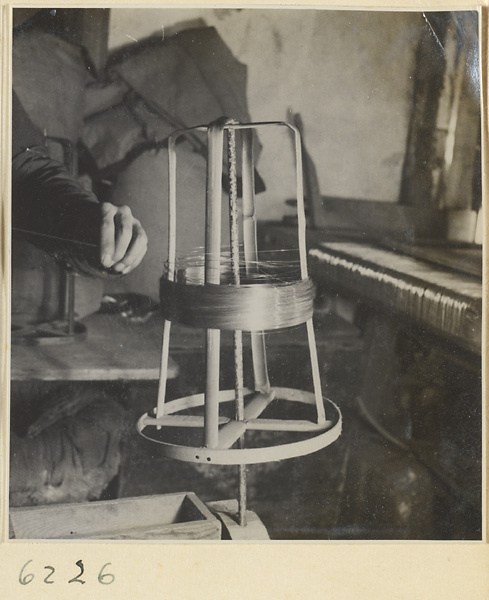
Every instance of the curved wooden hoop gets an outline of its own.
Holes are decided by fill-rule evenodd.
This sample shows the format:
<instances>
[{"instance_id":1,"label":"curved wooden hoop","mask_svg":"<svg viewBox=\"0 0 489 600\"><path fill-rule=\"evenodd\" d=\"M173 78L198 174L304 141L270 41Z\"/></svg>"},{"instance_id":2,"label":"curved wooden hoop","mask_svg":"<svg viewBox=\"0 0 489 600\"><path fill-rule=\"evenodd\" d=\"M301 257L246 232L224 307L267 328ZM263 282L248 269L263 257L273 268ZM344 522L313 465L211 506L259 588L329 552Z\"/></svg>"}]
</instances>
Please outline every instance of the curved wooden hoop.
<instances>
[{"instance_id":1,"label":"curved wooden hoop","mask_svg":"<svg viewBox=\"0 0 489 600\"><path fill-rule=\"evenodd\" d=\"M164 427L166 415L172 415L188 408L203 406L204 402L204 394L197 394L169 402L165 405L165 416L158 419L145 414L139 419L137 426L138 432L147 439L160 444L163 448L163 453L166 457L186 462L226 465L254 464L277 461L306 455L317 451L331 444L340 436L342 428L342 417L340 409L330 399L324 399L334 408L336 415L335 422L329 421L320 424L309 422L312 427L301 431L318 432L320 433L305 440L272 446L254 448L228 449L183 446L169 443L154 438L143 432L146 427ZM315 394L290 388L274 387L273 390L279 399L313 405L316 403ZM235 394L234 390L221 390L219 394L218 403L226 402L234 400ZM260 419L250 419L250 429L262 429L259 425ZM287 421L282 419L283 428L274 427L274 430L288 431ZM244 392L250 394L250 389Z\"/></svg>"}]
</instances>

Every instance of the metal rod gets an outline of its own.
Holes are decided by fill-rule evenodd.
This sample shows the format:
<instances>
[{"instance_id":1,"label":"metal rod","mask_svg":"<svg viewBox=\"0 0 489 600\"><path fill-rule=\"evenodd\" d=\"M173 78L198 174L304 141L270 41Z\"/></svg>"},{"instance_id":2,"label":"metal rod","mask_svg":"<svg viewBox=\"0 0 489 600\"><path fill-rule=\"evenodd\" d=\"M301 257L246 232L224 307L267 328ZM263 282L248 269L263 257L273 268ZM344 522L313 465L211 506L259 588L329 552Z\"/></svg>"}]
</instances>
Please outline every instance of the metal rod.
<instances>
[{"instance_id":1,"label":"metal rod","mask_svg":"<svg viewBox=\"0 0 489 600\"><path fill-rule=\"evenodd\" d=\"M239 495L238 499L239 515L239 525L244 528L247 524L247 517L246 513L247 509L247 464L239 465Z\"/></svg>"},{"instance_id":2,"label":"metal rod","mask_svg":"<svg viewBox=\"0 0 489 600\"><path fill-rule=\"evenodd\" d=\"M228 129L228 159L230 226L231 256L231 264L233 276L233 282L235 286L240 286L240 268L237 194L236 157L236 134L234 129ZM235 384L236 420L244 421L243 368L242 330L235 330L234 335ZM246 526L246 506L247 502L246 465L239 465L239 488L238 501L239 523L241 527ZM239 438L239 447L243 449L245 441L244 434Z\"/></svg>"},{"instance_id":3,"label":"metal rod","mask_svg":"<svg viewBox=\"0 0 489 600\"><path fill-rule=\"evenodd\" d=\"M237 192L236 157L236 147L235 130L228 130L228 162L229 184L229 203L230 225L231 259L231 266L233 277L233 283L235 287L240 287L240 267L238 217ZM236 417L239 421L244 419L243 372L242 330L234 330L234 353L235 371Z\"/></svg>"}]
</instances>

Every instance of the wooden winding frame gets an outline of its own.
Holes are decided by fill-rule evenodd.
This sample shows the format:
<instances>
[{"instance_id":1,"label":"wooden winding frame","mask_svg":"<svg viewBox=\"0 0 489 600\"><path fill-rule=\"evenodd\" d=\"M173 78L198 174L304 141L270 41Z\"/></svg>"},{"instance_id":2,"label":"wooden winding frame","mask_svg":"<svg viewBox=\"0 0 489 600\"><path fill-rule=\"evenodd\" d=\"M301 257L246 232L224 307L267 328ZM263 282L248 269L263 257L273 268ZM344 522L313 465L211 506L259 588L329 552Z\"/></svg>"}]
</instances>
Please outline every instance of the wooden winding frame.
<instances>
[{"instance_id":1,"label":"wooden winding frame","mask_svg":"<svg viewBox=\"0 0 489 600\"><path fill-rule=\"evenodd\" d=\"M335 418L327 420L321 386L311 310L307 310L301 323L306 325L309 345L314 392L271 386L268 375L264 332L246 324L246 331L250 330L255 390L246 389L243 385L242 330L234 330L234 349L236 384L234 390L219 390L220 346L220 325L214 321L212 327L206 329L206 392L165 402L169 355L171 316L165 315L157 406L152 415L146 413L138 420L138 431L145 437L162 445L164 456L187 462L228 465L243 465L280 460L305 455L319 450L335 441L341 433L342 419L338 407L330 401L326 401ZM282 122L272 122L243 124L227 118L222 118L205 127L198 127L176 132L169 139L169 248L165 290L175 281L176 265L176 142L190 132L207 133L208 152L206 200L205 286L220 287L221 261L221 224L223 148L227 133L231 246L234 280L234 285L239 289L239 245L236 162L236 132L240 133L242 184L242 223L244 259L247 273L253 270L258 258L254 188L253 131L285 126L293 133L295 150L300 277L297 283L309 283L305 234L306 226L304 202L300 133L296 127ZM260 417L273 400L301 403L316 407L316 420L269 419ZM307 439L247 449L244 443L244 433L252 430L283 432L302 432ZM169 427L203 428L203 444L199 447L179 445L165 441L154 431ZM234 419L221 416L219 410L221 404L235 400L236 414ZM180 413L197 407L204 407L204 416ZM193 310L199 311L197 302Z\"/></svg>"}]
</instances>

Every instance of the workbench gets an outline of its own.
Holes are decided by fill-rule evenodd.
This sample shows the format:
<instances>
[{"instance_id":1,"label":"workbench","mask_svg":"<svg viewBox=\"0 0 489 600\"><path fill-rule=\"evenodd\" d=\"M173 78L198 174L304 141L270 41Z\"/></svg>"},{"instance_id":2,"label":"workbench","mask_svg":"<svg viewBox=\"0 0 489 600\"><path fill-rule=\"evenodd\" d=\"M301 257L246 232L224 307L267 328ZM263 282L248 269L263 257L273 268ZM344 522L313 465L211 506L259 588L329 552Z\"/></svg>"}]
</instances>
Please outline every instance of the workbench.
<instances>
[{"instance_id":1,"label":"workbench","mask_svg":"<svg viewBox=\"0 0 489 600\"><path fill-rule=\"evenodd\" d=\"M312 230L308 232L308 259L311 276L325 305L334 310L341 309L360 330L363 342L356 396L351 398L351 409L344 421L344 442L349 449L341 510L333 536L344 539L481 539L482 414L481 358L482 342L482 251L480 247L445 243L441 240L411 245L385 236L375 240L355 231L330 231ZM293 227L270 223L260 231L263 245L269 251L293 246Z\"/></svg>"},{"instance_id":2,"label":"workbench","mask_svg":"<svg viewBox=\"0 0 489 600\"><path fill-rule=\"evenodd\" d=\"M402 253L372 243L338 242L323 242L309 250L310 267L314 280L322 286L358 299L364 304L395 317L404 319L448 340L454 344L480 356L482 335L482 251L475 249L414 247L404 249Z\"/></svg>"},{"instance_id":3,"label":"workbench","mask_svg":"<svg viewBox=\"0 0 489 600\"><path fill-rule=\"evenodd\" d=\"M145 322L133 322L117 314L113 315L96 313L80 321L87 329L86 339L62 344L48 345L29 345L13 344L11 355L11 381L40 380L38 381L110 381L121 380L154 381L159 379L162 323L161 318L151 318ZM168 373L168 378L175 378L178 373L178 366L170 357Z\"/></svg>"},{"instance_id":4,"label":"workbench","mask_svg":"<svg viewBox=\"0 0 489 600\"><path fill-rule=\"evenodd\" d=\"M482 249L418 246L397 251L380 244L344 241L324 241L309 249L311 275L323 293L342 296L355 304L357 325L361 328L364 344L357 406L362 425L354 424L351 433L354 449L348 468L343 523L362 523L355 535L362 538L377 537L419 539L480 539L481 532L482 416L481 356L482 342Z\"/></svg>"}]
</instances>

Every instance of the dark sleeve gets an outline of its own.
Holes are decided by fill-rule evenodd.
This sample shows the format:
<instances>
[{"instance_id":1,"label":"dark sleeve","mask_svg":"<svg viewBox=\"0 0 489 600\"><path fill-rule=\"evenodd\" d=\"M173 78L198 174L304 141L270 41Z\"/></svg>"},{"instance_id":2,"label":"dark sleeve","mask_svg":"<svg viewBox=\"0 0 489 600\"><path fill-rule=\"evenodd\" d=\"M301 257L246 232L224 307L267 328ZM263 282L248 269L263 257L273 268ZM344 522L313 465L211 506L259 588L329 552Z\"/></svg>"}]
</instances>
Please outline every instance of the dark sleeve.
<instances>
[{"instance_id":1,"label":"dark sleeve","mask_svg":"<svg viewBox=\"0 0 489 600\"><path fill-rule=\"evenodd\" d=\"M42 133L39 130L32 122L28 116L18 97L14 91L12 93L12 156L14 157L22 151L30 147L42 146L44 142Z\"/></svg>"},{"instance_id":2,"label":"dark sleeve","mask_svg":"<svg viewBox=\"0 0 489 600\"><path fill-rule=\"evenodd\" d=\"M30 120L14 92L13 99L12 154L12 226L14 235L21 235L67 265L84 274L103 275L104 271L99 260L99 240L101 224L101 215L100 206L95 195L87 191L66 170L62 164L50 158L42 147L43 136Z\"/></svg>"}]
</instances>

